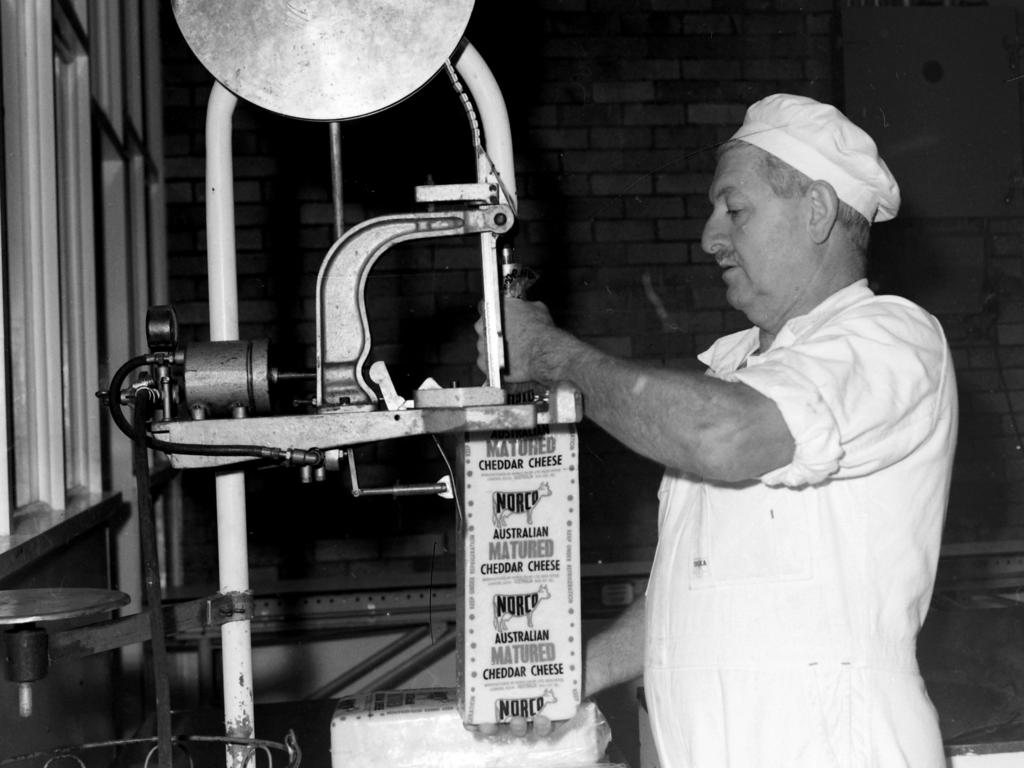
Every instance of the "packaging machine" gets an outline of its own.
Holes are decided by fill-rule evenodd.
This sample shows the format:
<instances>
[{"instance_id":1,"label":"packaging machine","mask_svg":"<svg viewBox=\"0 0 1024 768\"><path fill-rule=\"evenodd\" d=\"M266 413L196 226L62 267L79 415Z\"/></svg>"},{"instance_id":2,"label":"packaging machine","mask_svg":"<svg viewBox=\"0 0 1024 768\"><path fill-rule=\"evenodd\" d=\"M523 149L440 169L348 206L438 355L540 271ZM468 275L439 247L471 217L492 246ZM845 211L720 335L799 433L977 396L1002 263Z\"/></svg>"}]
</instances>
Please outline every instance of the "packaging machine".
<instances>
[{"instance_id":1,"label":"packaging machine","mask_svg":"<svg viewBox=\"0 0 1024 768\"><path fill-rule=\"evenodd\" d=\"M244 472L251 462L296 467L308 483L324 479L330 471L348 471L355 496L376 493L458 495L465 480L455 471L432 483L381 490L359 485L353 447L417 435L517 434L546 435L577 423L583 415L580 394L568 384L512 397L503 386L502 293L518 289L525 278L514 260L511 239L518 211L509 118L499 87L483 58L464 35L473 7L473 0L436 0L432 3L247 0L172 0L174 16L188 45L214 78L206 113L206 222L211 340L182 344L172 306L151 307L146 321L149 350L122 364L101 396L114 424L134 442L148 609L141 615L51 636L34 624L71 616L100 615L125 602L117 593L91 594L69 590L47 608L27 612L24 600L0 607L0 622L14 627L8 634L9 675L23 686L23 715L31 715L31 683L46 673L47 645L85 654L147 639L152 648L156 702L156 744L144 759L167 768L175 761L166 666L165 636L190 629L220 627L226 757L228 766L246 766L272 747L285 751L289 765L298 765L301 751L292 734L278 745L255 738L251 623L254 603L249 582ZM298 375L315 381L315 397L305 413L274 413L272 390L290 375L271 366L268 341L239 339L231 121L239 100L289 118L323 123L329 129L336 239L323 258L316 281L316 370ZM486 380L479 386L443 387L429 377L414 392L398 393L386 364L374 359L365 292L368 276L385 251L405 242L462 236L478 237L482 286L481 308L486 344ZM414 95L433 77L448 77L470 122L476 175L462 183L416 187L415 200L423 210L382 215L346 228L342 208L340 123L376 113ZM166 454L174 469L216 468L219 592L215 595L167 608L162 603L155 529L147 480L149 449ZM542 551L545 570L560 570L558 557L576 557L575 573L569 566L568 606L578 606L578 541L570 528L569 550L552 551L549 539L509 543L525 552ZM549 688L535 697L505 692L506 715L536 711L557 699ZM575 465L549 460L539 466L548 475L573 475L561 487L576 510ZM579 703L579 659L573 657L566 680L574 696L560 695L573 712ZM495 627L527 615L508 608L529 598L517 593L505 596ZM525 496L500 475L483 493L503 497ZM504 528L506 516L523 510L510 508L486 513L495 526ZM545 638L534 650L550 662L556 647ZM561 661L540 666L549 673L566 669ZM596 722L592 706L585 709L591 734ZM578 618L566 624L571 630L579 644ZM350 728L352 719L340 716L333 725ZM435 710L443 695L426 695Z\"/></svg>"}]
</instances>

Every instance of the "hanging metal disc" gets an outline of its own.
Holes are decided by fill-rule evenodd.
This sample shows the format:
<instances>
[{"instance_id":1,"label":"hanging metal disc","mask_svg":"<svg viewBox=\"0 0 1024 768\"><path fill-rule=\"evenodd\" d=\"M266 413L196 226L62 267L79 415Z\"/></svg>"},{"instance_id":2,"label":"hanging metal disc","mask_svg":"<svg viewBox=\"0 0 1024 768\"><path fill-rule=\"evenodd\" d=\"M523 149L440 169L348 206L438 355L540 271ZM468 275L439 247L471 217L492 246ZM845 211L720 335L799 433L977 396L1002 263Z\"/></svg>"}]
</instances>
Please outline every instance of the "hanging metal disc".
<instances>
[{"instance_id":1,"label":"hanging metal disc","mask_svg":"<svg viewBox=\"0 0 1024 768\"><path fill-rule=\"evenodd\" d=\"M473 0L203 0L172 0L173 13L188 44L201 62L220 83L241 98L266 109L295 118L328 121L349 119L377 112L404 99L426 84L450 57L463 35L473 7Z\"/></svg>"}]
</instances>

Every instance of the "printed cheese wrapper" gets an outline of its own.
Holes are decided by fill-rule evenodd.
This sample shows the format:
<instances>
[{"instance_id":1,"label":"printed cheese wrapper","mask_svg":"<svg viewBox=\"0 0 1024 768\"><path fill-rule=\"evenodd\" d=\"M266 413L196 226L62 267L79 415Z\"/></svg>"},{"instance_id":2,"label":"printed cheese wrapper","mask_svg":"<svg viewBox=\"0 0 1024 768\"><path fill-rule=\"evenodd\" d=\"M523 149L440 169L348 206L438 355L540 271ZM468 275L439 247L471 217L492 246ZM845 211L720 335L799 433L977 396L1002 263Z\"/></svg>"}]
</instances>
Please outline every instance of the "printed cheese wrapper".
<instances>
[{"instance_id":1,"label":"printed cheese wrapper","mask_svg":"<svg viewBox=\"0 0 1024 768\"><path fill-rule=\"evenodd\" d=\"M539 426L531 430L491 431L464 436L461 470L463 504L457 532L458 629L457 684L459 710L466 724L506 722L517 716L532 720L537 713L556 721L571 719L581 704L581 645L578 457L577 432L573 425Z\"/></svg>"}]
</instances>

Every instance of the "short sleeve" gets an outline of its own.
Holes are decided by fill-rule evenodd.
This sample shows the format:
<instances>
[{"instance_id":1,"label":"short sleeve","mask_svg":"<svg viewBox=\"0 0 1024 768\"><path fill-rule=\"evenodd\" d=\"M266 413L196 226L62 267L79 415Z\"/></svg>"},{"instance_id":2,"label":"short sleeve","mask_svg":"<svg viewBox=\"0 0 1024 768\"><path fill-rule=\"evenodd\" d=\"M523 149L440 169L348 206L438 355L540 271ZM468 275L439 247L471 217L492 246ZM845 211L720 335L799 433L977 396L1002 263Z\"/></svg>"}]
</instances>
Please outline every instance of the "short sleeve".
<instances>
[{"instance_id":1,"label":"short sleeve","mask_svg":"<svg viewBox=\"0 0 1024 768\"><path fill-rule=\"evenodd\" d=\"M898 462L926 440L935 427L939 397L949 365L948 348L938 322L922 309L895 297L880 297L848 310L797 341L751 359L746 367L724 377L746 384L775 402L796 443L792 462L761 477L765 484L795 487L820 483L831 478L861 476Z\"/></svg>"}]
</instances>

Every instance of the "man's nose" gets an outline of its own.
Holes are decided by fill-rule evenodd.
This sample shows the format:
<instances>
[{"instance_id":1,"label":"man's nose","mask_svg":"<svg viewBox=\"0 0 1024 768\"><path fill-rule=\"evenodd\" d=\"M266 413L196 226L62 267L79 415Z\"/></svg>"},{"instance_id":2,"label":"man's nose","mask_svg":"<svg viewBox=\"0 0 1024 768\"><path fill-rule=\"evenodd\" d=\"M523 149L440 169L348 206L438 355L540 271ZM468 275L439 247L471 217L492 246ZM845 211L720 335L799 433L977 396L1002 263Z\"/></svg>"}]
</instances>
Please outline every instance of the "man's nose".
<instances>
[{"instance_id":1,"label":"man's nose","mask_svg":"<svg viewBox=\"0 0 1024 768\"><path fill-rule=\"evenodd\" d=\"M713 255L724 248L726 244L725 237L721 227L716 224L714 214L712 214L705 223L702 234L701 243L702 249L708 254Z\"/></svg>"}]
</instances>

